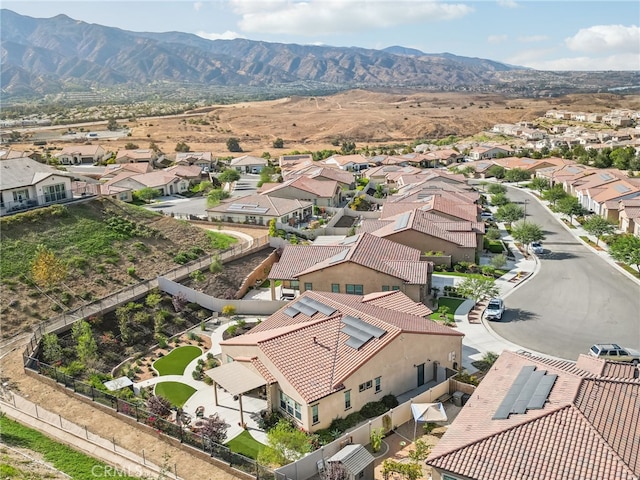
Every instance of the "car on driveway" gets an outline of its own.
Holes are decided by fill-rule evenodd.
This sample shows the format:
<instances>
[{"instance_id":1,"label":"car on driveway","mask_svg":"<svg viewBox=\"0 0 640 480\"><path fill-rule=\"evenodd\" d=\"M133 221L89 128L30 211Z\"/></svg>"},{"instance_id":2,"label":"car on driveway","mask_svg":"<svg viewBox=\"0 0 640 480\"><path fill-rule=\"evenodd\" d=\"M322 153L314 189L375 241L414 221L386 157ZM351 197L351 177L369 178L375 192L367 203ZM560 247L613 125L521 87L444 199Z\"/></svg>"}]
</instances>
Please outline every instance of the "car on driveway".
<instances>
[{"instance_id":1,"label":"car on driveway","mask_svg":"<svg viewBox=\"0 0 640 480\"><path fill-rule=\"evenodd\" d=\"M614 344L595 344L590 348L589 353L590 355L607 360L622 362L630 362L637 366L640 362L640 352Z\"/></svg>"},{"instance_id":2,"label":"car on driveway","mask_svg":"<svg viewBox=\"0 0 640 480\"><path fill-rule=\"evenodd\" d=\"M498 298L492 298L489 302L485 310L484 315L487 320L501 320L504 312L504 304L502 299Z\"/></svg>"},{"instance_id":3,"label":"car on driveway","mask_svg":"<svg viewBox=\"0 0 640 480\"><path fill-rule=\"evenodd\" d=\"M539 242L532 242L531 245L531 251L536 254L542 254L544 253L544 249L541 243Z\"/></svg>"},{"instance_id":4,"label":"car on driveway","mask_svg":"<svg viewBox=\"0 0 640 480\"><path fill-rule=\"evenodd\" d=\"M480 215L482 221L494 221L494 218L492 213L490 212L482 212Z\"/></svg>"}]
</instances>

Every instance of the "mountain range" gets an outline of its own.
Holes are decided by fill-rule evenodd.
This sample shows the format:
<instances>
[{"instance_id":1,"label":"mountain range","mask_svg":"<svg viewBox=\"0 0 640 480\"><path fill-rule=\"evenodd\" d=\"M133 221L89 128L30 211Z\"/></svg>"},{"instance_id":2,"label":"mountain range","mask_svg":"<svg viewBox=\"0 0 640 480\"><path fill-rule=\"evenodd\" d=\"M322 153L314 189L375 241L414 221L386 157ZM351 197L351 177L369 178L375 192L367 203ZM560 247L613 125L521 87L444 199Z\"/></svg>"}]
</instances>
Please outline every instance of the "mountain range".
<instances>
[{"instance_id":1,"label":"mountain range","mask_svg":"<svg viewBox=\"0 0 640 480\"><path fill-rule=\"evenodd\" d=\"M272 43L242 39L226 40L208 40L192 34L176 32L158 33L135 32L78 21L64 15L43 19L24 16L3 8L0 13L1 88L4 98L39 97L53 93L128 86L153 90L154 86L180 85L184 87L249 87L270 89L292 85L301 90L394 87L419 87L437 90L484 90L494 88L496 84L512 85L505 75L533 75L530 70L485 59L464 57L448 54L427 54L418 50L395 46L380 50L351 47L338 47Z\"/></svg>"}]
</instances>

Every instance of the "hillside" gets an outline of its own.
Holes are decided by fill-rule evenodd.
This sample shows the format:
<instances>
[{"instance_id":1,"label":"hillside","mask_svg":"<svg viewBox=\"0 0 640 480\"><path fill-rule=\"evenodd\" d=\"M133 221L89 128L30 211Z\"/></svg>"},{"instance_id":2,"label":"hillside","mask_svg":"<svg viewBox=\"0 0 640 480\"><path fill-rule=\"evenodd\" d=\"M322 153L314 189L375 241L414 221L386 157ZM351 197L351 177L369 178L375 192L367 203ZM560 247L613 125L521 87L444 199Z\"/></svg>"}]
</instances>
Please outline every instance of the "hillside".
<instances>
[{"instance_id":1,"label":"hillside","mask_svg":"<svg viewBox=\"0 0 640 480\"><path fill-rule=\"evenodd\" d=\"M0 273L2 280L0 296L3 300L2 315L2 338L10 337L67 309L72 309L145 279L152 279L165 272L179 266L186 258L216 252L214 241L220 240L221 234L207 231L184 222L114 200L104 198L65 207L54 206L2 219L0 234ZM37 287L31 280L32 263L41 244L51 250L57 259L67 264L67 277L52 287Z\"/></svg>"}]
</instances>

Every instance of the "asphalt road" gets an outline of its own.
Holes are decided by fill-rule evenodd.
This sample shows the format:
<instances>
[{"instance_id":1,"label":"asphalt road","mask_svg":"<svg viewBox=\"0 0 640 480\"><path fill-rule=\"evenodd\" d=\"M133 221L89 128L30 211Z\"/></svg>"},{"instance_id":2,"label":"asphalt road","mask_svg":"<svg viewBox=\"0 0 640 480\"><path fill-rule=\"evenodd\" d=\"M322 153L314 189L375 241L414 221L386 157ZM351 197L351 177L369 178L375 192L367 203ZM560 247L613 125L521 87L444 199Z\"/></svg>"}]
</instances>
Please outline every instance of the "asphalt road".
<instances>
[{"instance_id":1,"label":"asphalt road","mask_svg":"<svg viewBox=\"0 0 640 480\"><path fill-rule=\"evenodd\" d=\"M577 238L566 230L563 225L529 194L511 187L507 194L513 202L526 202L527 219L541 226L547 238L543 241L545 252L539 256L540 266L539 272L505 297L506 310L501 322L491 322L490 326L501 337L525 348L574 361L580 353L586 353L593 343L613 343L640 350L640 287L610 264L581 243Z\"/></svg>"}]
</instances>

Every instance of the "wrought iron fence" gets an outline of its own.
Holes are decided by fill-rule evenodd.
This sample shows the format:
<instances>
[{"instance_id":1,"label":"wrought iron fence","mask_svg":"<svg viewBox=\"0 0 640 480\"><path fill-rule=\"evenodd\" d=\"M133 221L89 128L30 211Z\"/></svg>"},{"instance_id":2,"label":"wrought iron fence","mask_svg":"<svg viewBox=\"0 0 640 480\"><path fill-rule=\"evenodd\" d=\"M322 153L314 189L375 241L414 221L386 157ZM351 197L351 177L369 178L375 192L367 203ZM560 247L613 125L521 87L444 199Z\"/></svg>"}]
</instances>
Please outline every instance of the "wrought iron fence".
<instances>
[{"instance_id":1,"label":"wrought iron fence","mask_svg":"<svg viewBox=\"0 0 640 480\"><path fill-rule=\"evenodd\" d=\"M158 432L178 440L182 443L205 453L235 468L253 476L257 479L275 479L275 473L272 469L260 464L252 459L231 451L228 447L214 441L202 434L190 431L147 410L139 405L123 399L78 380L64 373L57 368L42 362L33 357L27 357L24 366L54 380L80 395L109 408L122 415L128 416L137 422L152 428Z\"/></svg>"}]
</instances>

